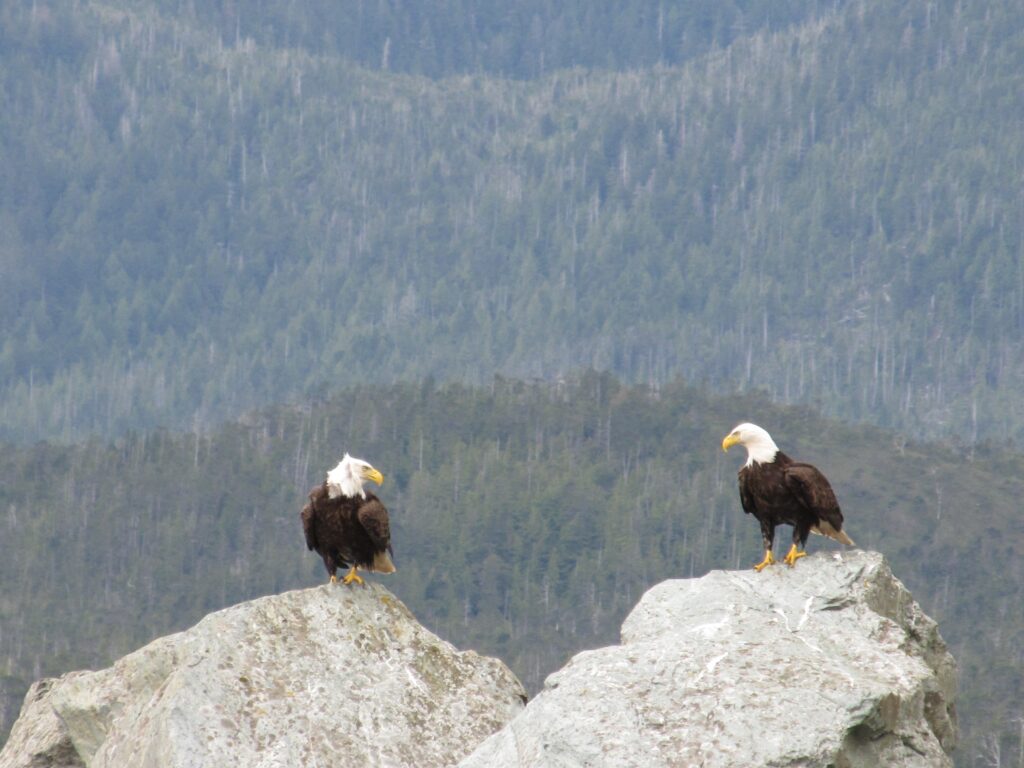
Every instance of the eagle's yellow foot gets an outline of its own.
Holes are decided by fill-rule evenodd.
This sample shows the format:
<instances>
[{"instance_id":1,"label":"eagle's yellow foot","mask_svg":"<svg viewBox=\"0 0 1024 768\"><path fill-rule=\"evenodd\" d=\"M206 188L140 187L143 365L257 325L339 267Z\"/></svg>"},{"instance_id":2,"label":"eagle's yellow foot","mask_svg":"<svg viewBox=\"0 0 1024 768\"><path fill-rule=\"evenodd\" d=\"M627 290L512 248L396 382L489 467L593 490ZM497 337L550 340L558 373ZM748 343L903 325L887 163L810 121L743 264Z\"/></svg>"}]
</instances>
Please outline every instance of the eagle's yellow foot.
<instances>
[{"instance_id":1,"label":"eagle's yellow foot","mask_svg":"<svg viewBox=\"0 0 1024 768\"><path fill-rule=\"evenodd\" d=\"M787 565L791 567L795 565L796 560L807 555L806 551L798 551L796 544L793 544L783 561Z\"/></svg>"},{"instance_id":2,"label":"eagle's yellow foot","mask_svg":"<svg viewBox=\"0 0 1024 768\"><path fill-rule=\"evenodd\" d=\"M769 565L775 564L775 560L773 556L771 549L766 550L764 560L758 564L753 567L755 571L759 572Z\"/></svg>"},{"instance_id":3,"label":"eagle's yellow foot","mask_svg":"<svg viewBox=\"0 0 1024 768\"><path fill-rule=\"evenodd\" d=\"M352 566L349 572L342 580L342 584L348 585L355 581L358 584L363 585L364 581L359 575L358 577L356 566Z\"/></svg>"},{"instance_id":4,"label":"eagle's yellow foot","mask_svg":"<svg viewBox=\"0 0 1024 768\"><path fill-rule=\"evenodd\" d=\"M337 578L335 574L331 574L329 582L332 585L337 583Z\"/></svg>"}]
</instances>

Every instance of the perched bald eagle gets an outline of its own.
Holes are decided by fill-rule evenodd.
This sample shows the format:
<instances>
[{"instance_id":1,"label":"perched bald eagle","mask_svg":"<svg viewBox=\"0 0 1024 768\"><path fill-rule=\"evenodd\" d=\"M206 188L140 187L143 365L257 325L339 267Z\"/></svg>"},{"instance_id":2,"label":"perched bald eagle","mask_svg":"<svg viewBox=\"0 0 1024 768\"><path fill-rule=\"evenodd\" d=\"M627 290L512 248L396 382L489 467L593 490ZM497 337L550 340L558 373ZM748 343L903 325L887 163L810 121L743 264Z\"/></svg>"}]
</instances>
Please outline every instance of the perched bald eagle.
<instances>
[{"instance_id":1,"label":"perched bald eagle","mask_svg":"<svg viewBox=\"0 0 1024 768\"><path fill-rule=\"evenodd\" d=\"M363 489L364 480L371 480L379 485L384 482L381 473L368 463L346 453L337 466L328 472L325 481L310 492L309 501L300 512L307 546L321 555L332 584L337 581L336 572L339 567L352 566L343 580L344 584L357 583L362 584L363 580L357 573L357 568L382 573L391 573L396 570L391 558L390 530L387 510L377 497Z\"/></svg>"},{"instance_id":2,"label":"perched bald eagle","mask_svg":"<svg viewBox=\"0 0 1024 768\"><path fill-rule=\"evenodd\" d=\"M810 531L821 534L847 545L855 544L842 529L843 516L835 495L826 477L813 465L794 461L780 450L767 431L755 424L741 423L722 440L723 452L738 443L747 448L748 459L738 473L739 488L742 506L746 513L753 514L760 524L765 550L764 560L753 567L759 572L775 562L772 552L775 527L781 523L793 526L793 543L783 562L792 567L800 557L807 555L804 549Z\"/></svg>"}]
</instances>

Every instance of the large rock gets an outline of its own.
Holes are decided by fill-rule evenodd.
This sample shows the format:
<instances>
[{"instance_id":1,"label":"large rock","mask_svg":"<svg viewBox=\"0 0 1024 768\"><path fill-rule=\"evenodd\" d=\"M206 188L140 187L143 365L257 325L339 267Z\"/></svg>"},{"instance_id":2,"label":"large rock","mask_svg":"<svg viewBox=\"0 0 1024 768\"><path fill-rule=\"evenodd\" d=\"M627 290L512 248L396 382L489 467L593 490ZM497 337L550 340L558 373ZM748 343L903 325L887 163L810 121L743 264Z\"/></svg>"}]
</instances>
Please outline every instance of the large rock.
<instances>
[{"instance_id":1,"label":"large rock","mask_svg":"<svg viewBox=\"0 0 1024 768\"><path fill-rule=\"evenodd\" d=\"M0 759L0 767L87 767L302 766L325 765L378 766L451 766L521 710L526 697L522 686L501 661L458 650L421 627L405 606L380 585L361 587L327 586L262 598L211 614L189 630L157 640L99 672L75 672L33 685Z\"/></svg>"},{"instance_id":2,"label":"large rock","mask_svg":"<svg viewBox=\"0 0 1024 768\"><path fill-rule=\"evenodd\" d=\"M581 653L547 679L545 689L509 725L483 743L459 768L603 766L737 768L803 766L935 768L948 765L957 734L955 709L956 667L932 620L926 616L876 552L808 556L791 569L780 564L761 573L715 571L699 579L668 581L650 589L622 625L622 645Z\"/></svg>"}]
</instances>

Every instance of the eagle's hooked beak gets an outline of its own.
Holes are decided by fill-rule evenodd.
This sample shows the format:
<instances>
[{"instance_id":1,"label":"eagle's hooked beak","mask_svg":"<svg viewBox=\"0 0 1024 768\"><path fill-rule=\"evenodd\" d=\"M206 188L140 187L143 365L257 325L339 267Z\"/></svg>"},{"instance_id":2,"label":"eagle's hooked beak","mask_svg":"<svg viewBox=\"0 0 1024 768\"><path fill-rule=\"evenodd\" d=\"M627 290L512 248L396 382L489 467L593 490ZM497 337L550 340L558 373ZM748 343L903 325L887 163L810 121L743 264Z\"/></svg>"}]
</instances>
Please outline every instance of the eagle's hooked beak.
<instances>
[{"instance_id":1,"label":"eagle's hooked beak","mask_svg":"<svg viewBox=\"0 0 1024 768\"><path fill-rule=\"evenodd\" d=\"M722 444L722 448L724 452L727 452L729 448L739 443L740 442L740 438L738 434L734 432L728 435L723 439Z\"/></svg>"},{"instance_id":2,"label":"eagle's hooked beak","mask_svg":"<svg viewBox=\"0 0 1024 768\"><path fill-rule=\"evenodd\" d=\"M370 467L365 470L364 475L365 478L371 480L381 486L385 480L383 476L377 469Z\"/></svg>"}]
</instances>

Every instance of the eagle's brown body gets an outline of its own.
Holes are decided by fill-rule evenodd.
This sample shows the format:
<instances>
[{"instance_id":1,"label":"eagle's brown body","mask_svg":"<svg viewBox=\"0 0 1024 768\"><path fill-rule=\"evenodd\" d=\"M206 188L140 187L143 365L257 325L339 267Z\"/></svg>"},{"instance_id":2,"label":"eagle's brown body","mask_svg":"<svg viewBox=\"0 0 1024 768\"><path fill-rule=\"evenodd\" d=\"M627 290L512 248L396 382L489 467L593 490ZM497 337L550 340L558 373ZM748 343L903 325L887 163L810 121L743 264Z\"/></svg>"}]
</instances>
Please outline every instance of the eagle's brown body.
<instances>
[{"instance_id":1,"label":"eagle's brown body","mask_svg":"<svg viewBox=\"0 0 1024 768\"><path fill-rule=\"evenodd\" d=\"M843 516L834 492L825 476L813 465L794 461L780 450L773 461L752 463L741 468L738 474L740 496L743 509L759 521L766 549L771 550L776 525L783 524L793 525L793 543L803 548L810 532L820 533L843 543L853 545L852 541L842 530Z\"/></svg>"},{"instance_id":2,"label":"eagle's brown body","mask_svg":"<svg viewBox=\"0 0 1024 768\"><path fill-rule=\"evenodd\" d=\"M311 490L309 500L302 510L301 516L307 547L321 555L329 576L334 577L338 568L353 566L366 570L387 573L396 571L391 558L390 530L387 510L375 495L366 491L364 496L340 496L330 499L326 482Z\"/></svg>"}]
</instances>

